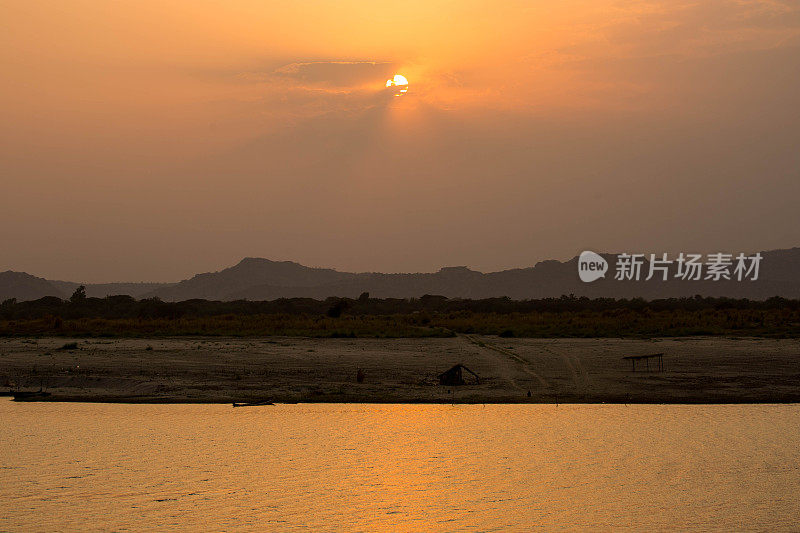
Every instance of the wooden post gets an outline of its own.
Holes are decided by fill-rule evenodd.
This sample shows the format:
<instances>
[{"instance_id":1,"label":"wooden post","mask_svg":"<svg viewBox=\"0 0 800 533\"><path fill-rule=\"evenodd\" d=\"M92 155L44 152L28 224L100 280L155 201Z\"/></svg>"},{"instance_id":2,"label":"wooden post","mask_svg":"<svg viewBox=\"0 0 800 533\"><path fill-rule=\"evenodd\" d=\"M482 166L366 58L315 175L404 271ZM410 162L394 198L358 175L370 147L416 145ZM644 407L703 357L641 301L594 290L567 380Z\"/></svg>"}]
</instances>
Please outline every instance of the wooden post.
<instances>
[{"instance_id":1,"label":"wooden post","mask_svg":"<svg viewBox=\"0 0 800 533\"><path fill-rule=\"evenodd\" d=\"M655 354L638 355L626 356L622 359L631 359L631 371L636 373L636 362L640 360L645 360L645 372L651 372L649 362L651 358L655 358L655 366L654 370L660 372L664 372L663 353L653 353Z\"/></svg>"}]
</instances>

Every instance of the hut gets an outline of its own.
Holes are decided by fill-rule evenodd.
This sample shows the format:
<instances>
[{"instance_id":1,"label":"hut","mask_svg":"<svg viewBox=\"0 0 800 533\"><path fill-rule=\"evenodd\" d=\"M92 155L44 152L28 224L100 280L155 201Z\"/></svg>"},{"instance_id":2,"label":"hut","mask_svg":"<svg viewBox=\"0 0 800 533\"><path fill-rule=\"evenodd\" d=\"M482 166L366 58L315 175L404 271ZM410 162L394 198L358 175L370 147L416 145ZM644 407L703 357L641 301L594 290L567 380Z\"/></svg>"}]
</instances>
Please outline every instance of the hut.
<instances>
[{"instance_id":1,"label":"hut","mask_svg":"<svg viewBox=\"0 0 800 533\"><path fill-rule=\"evenodd\" d=\"M463 376L462 370L466 371L474 376L476 385L480 383L480 379L478 375L462 364L456 364L448 370L442 373L438 376L440 385L454 386L458 386L467 384Z\"/></svg>"}]
</instances>

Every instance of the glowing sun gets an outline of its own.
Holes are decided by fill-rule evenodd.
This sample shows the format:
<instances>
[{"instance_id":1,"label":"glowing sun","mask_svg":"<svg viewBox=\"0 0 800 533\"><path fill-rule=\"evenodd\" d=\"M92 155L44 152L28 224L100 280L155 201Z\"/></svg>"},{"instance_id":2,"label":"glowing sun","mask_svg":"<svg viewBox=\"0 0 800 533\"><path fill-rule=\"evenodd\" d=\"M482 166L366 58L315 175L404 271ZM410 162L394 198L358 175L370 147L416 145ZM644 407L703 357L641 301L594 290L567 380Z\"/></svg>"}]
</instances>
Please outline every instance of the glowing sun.
<instances>
[{"instance_id":1,"label":"glowing sun","mask_svg":"<svg viewBox=\"0 0 800 533\"><path fill-rule=\"evenodd\" d=\"M394 96L400 96L404 94L408 91L408 81L403 75L397 74L392 78L387 80L385 85L387 88L395 86L397 91Z\"/></svg>"}]
</instances>

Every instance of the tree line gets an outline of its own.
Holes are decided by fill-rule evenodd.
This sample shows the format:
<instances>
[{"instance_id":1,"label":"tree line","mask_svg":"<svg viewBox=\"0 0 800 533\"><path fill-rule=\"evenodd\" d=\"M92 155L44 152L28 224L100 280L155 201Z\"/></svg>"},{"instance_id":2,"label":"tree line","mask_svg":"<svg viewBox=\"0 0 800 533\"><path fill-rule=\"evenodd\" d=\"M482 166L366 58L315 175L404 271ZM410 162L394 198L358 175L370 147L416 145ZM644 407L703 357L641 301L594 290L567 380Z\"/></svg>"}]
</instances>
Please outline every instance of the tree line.
<instances>
[{"instance_id":1,"label":"tree line","mask_svg":"<svg viewBox=\"0 0 800 533\"><path fill-rule=\"evenodd\" d=\"M333 318L348 316L368 316L424 314L487 314L568 313L597 312L606 314L623 311L640 313L670 311L684 311L689 312L723 310L782 311L797 312L800 308L800 300L775 297L765 300L755 300L697 296L690 298L675 298L651 300L577 297L568 294L560 297L526 300L515 300L505 297L470 300L428 294L418 298L373 298L365 292L358 299L333 297L322 300L307 298L284 298L268 301L215 301L196 299L177 302L166 302L157 298L137 299L127 295L118 295L101 298L87 297L83 287L79 287L68 301L53 296L22 302L10 299L0 303L0 320L26 320L59 317L63 319L97 318L114 319L171 319L221 316L292 315L323 316Z\"/></svg>"}]
</instances>

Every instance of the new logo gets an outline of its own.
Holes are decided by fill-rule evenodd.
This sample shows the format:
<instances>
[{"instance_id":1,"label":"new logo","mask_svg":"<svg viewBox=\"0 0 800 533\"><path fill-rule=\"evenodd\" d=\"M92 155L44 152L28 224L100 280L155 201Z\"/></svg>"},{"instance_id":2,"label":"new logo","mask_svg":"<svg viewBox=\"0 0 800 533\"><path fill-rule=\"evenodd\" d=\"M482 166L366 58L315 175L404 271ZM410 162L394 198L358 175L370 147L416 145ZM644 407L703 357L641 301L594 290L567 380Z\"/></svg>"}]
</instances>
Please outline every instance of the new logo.
<instances>
[{"instance_id":1,"label":"new logo","mask_svg":"<svg viewBox=\"0 0 800 533\"><path fill-rule=\"evenodd\" d=\"M584 251L579 255L578 265L579 277L584 282L592 282L605 276L605 274L608 270L608 263L603 257L596 253L591 251Z\"/></svg>"}]
</instances>

